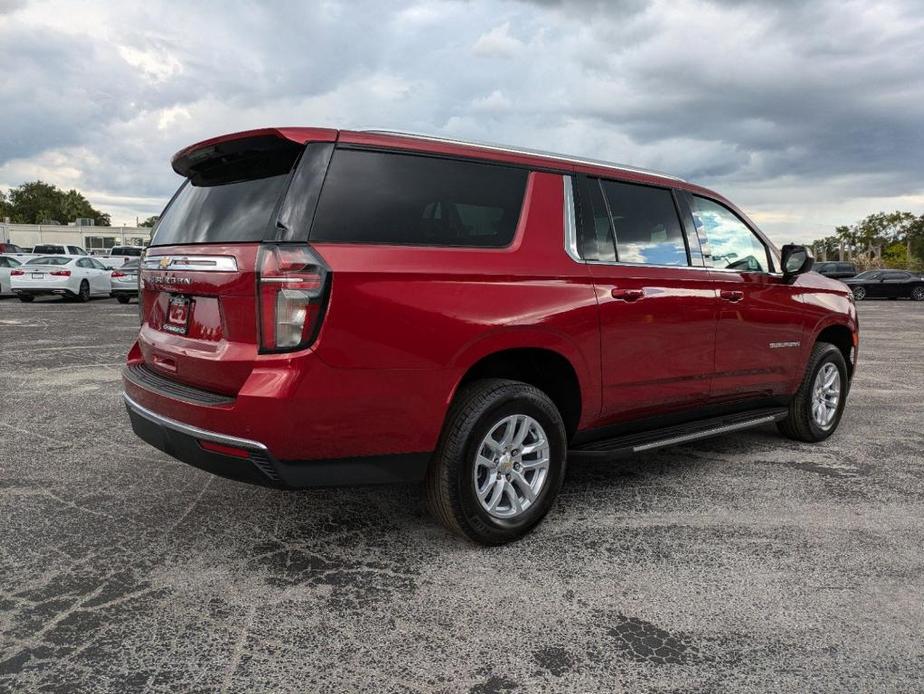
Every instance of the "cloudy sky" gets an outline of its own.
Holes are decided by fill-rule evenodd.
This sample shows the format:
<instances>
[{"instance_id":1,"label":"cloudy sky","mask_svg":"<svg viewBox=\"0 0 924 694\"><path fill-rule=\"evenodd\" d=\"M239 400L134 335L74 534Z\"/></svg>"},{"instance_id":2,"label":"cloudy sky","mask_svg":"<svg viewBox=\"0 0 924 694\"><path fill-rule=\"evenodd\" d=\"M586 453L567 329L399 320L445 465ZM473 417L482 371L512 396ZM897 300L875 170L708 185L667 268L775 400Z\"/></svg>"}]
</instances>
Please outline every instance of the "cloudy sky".
<instances>
[{"instance_id":1,"label":"cloudy sky","mask_svg":"<svg viewBox=\"0 0 924 694\"><path fill-rule=\"evenodd\" d=\"M168 166L171 154L186 144L225 132L270 125L322 125L336 127L385 127L492 141L607 159L664 170L719 190L743 207L776 241L809 240L879 209L924 209L924 2L669 1L613 0L608 2L536 0L341 2L125 2L0 0L0 189L38 178L81 191L117 225L158 213L180 181Z\"/></svg>"}]
</instances>

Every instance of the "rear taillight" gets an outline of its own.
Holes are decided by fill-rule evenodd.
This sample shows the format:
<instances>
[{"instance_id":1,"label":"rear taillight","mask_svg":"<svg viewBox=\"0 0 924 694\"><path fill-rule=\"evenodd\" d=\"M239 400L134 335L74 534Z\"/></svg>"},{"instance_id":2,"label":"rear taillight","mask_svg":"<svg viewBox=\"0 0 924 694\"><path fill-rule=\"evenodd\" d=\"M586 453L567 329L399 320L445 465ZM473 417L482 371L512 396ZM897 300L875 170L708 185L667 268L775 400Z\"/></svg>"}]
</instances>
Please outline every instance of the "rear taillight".
<instances>
[{"instance_id":1,"label":"rear taillight","mask_svg":"<svg viewBox=\"0 0 924 694\"><path fill-rule=\"evenodd\" d=\"M22 270L12 270L10 274L12 276L22 276L26 273Z\"/></svg>"},{"instance_id":2,"label":"rear taillight","mask_svg":"<svg viewBox=\"0 0 924 694\"><path fill-rule=\"evenodd\" d=\"M125 277L126 275L127 274L120 271L112 271L111 276L111 278L116 278Z\"/></svg>"},{"instance_id":3,"label":"rear taillight","mask_svg":"<svg viewBox=\"0 0 924 694\"><path fill-rule=\"evenodd\" d=\"M59 270L55 271L51 271L49 274L52 276L63 277L68 277L72 274L70 270Z\"/></svg>"},{"instance_id":4,"label":"rear taillight","mask_svg":"<svg viewBox=\"0 0 924 694\"><path fill-rule=\"evenodd\" d=\"M330 278L329 270L322 260L308 245L273 244L262 246L258 263L259 270L257 282L259 326L261 350L270 352L289 351L306 348L314 342L322 321Z\"/></svg>"}]
</instances>

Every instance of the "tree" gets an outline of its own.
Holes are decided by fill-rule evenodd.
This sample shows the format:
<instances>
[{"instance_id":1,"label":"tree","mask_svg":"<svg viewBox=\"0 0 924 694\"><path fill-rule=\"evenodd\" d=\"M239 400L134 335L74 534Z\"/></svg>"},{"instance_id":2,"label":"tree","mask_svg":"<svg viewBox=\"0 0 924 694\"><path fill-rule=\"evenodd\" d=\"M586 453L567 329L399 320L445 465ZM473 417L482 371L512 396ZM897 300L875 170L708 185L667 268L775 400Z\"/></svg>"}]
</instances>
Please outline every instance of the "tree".
<instances>
[{"instance_id":1,"label":"tree","mask_svg":"<svg viewBox=\"0 0 924 694\"><path fill-rule=\"evenodd\" d=\"M813 246L829 258L838 258L839 247L843 246L846 257L863 266L885 264L890 266L914 269L924 264L924 215L919 217L904 211L880 212L869 215L853 225L835 227L835 234L815 241Z\"/></svg>"},{"instance_id":2,"label":"tree","mask_svg":"<svg viewBox=\"0 0 924 694\"><path fill-rule=\"evenodd\" d=\"M110 226L110 216L93 208L81 193L73 189L65 192L50 184L39 180L24 183L17 187L10 189L8 196L9 215L13 222L19 223L38 224L51 222L68 223L78 218L92 218L98 226Z\"/></svg>"},{"instance_id":3,"label":"tree","mask_svg":"<svg viewBox=\"0 0 924 694\"><path fill-rule=\"evenodd\" d=\"M0 220L3 220L8 217L11 217L12 209L10 204L5 193L0 190Z\"/></svg>"},{"instance_id":4,"label":"tree","mask_svg":"<svg viewBox=\"0 0 924 694\"><path fill-rule=\"evenodd\" d=\"M155 215L148 218L141 222L139 226L142 227L148 227L148 228L152 227L156 224L160 217Z\"/></svg>"}]
</instances>

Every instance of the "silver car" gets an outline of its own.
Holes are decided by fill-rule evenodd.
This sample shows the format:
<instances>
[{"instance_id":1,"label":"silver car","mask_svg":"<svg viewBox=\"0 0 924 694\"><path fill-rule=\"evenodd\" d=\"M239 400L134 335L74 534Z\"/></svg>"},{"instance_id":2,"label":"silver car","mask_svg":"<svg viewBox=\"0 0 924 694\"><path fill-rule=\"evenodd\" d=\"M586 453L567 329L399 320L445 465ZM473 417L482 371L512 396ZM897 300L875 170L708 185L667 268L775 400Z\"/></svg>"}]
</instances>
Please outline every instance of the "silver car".
<instances>
[{"instance_id":1,"label":"silver car","mask_svg":"<svg viewBox=\"0 0 924 694\"><path fill-rule=\"evenodd\" d=\"M123 265L111 271L111 291L110 296L116 298L119 303L126 304L133 298L138 298L138 276L140 260L136 258L126 261Z\"/></svg>"}]
</instances>

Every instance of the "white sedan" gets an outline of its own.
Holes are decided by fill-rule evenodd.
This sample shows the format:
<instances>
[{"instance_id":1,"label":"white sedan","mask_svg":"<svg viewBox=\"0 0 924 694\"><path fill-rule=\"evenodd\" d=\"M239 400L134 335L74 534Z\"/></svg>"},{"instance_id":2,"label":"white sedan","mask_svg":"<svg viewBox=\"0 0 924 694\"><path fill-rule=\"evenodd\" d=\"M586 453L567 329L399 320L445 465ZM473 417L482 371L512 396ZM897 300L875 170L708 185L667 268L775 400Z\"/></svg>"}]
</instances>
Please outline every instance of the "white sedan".
<instances>
[{"instance_id":1,"label":"white sedan","mask_svg":"<svg viewBox=\"0 0 924 694\"><path fill-rule=\"evenodd\" d=\"M19 267L23 261L23 259L10 255L4 254L0 256L0 296L5 295L9 295L12 293L11 288L11 281L10 274L14 268Z\"/></svg>"},{"instance_id":2,"label":"white sedan","mask_svg":"<svg viewBox=\"0 0 924 694\"><path fill-rule=\"evenodd\" d=\"M111 289L110 273L103 264L91 256L63 255L48 255L32 258L11 272L11 290L24 302L31 302L36 295L56 294L86 302L92 296L109 296Z\"/></svg>"}]
</instances>

